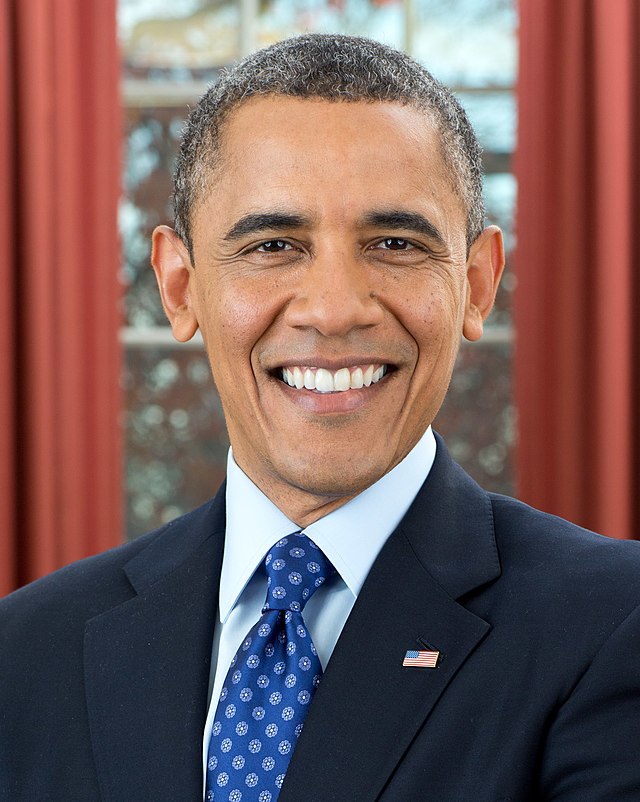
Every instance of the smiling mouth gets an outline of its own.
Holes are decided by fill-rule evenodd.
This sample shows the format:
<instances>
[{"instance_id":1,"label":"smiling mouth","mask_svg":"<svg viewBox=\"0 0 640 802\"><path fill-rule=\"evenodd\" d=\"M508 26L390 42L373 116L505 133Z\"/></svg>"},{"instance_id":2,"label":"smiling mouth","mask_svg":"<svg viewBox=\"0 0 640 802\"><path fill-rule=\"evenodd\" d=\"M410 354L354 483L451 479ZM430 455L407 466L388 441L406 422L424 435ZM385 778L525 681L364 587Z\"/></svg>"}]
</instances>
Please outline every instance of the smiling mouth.
<instances>
[{"instance_id":1,"label":"smiling mouth","mask_svg":"<svg viewBox=\"0 0 640 802\"><path fill-rule=\"evenodd\" d=\"M283 368L278 371L279 377L284 383L297 390L306 390L321 393L336 393L365 388L377 383L389 372L390 366L385 364L370 364L366 366L343 367L335 371L314 367L298 366Z\"/></svg>"}]
</instances>

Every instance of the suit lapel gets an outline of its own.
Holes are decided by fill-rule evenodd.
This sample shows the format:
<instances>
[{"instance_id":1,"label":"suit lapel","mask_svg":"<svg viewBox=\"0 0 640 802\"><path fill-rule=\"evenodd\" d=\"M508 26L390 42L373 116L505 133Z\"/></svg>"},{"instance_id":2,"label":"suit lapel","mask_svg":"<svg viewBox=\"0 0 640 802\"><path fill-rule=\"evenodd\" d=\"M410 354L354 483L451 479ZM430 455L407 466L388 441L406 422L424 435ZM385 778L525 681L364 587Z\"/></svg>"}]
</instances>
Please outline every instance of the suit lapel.
<instances>
[{"instance_id":1,"label":"suit lapel","mask_svg":"<svg viewBox=\"0 0 640 802\"><path fill-rule=\"evenodd\" d=\"M457 671L490 630L490 625L467 610L455 599L496 578L500 571L494 539L489 498L449 458L439 440L437 460L428 479L408 514L383 548L364 585L328 665L289 768L278 802L326 802L351 799L367 802L377 799L411 742ZM402 661L407 649L421 649L420 638L439 651L442 657L436 669L403 668Z\"/></svg>"},{"instance_id":2,"label":"suit lapel","mask_svg":"<svg viewBox=\"0 0 640 802\"><path fill-rule=\"evenodd\" d=\"M87 699L93 747L102 795L111 802L129 802L133 799L197 799L202 792L202 735L206 713L212 637L215 618L224 536L224 495L222 490L213 502L163 533L124 568L138 595L88 622L85 632L85 670Z\"/></svg>"}]
</instances>

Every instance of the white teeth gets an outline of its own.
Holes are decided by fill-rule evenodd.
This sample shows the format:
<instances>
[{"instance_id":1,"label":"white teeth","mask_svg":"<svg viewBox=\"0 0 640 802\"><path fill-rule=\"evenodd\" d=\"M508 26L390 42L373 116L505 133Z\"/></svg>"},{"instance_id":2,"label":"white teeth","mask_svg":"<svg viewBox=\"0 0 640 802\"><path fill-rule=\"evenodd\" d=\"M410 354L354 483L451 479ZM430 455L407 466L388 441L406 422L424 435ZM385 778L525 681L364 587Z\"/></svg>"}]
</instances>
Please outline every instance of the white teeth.
<instances>
[{"instance_id":1,"label":"white teeth","mask_svg":"<svg viewBox=\"0 0 640 802\"><path fill-rule=\"evenodd\" d=\"M335 373L333 379L334 387L335 391L345 391L351 388L351 376L348 368L342 368Z\"/></svg>"},{"instance_id":2,"label":"white teeth","mask_svg":"<svg viewBox=\"0 0 640 802\"><path fill-rule=\"evenodd\" d=\"M334 391L334 379L331 373L327 370L321 368L317 368L315 376L315 387L318 392L325 393Z\"/></svg>"},{"instance_id":3,"label":"white teeth","mask_svg":"<svg viewBox=\"0 0 640 802\"><path fill-rule=\"evenodd\" d=\"M362 388L364 383L363 378L363 372L361 368L356 368L351 375L351 387L354 389L358 389Z\"/></svg>"},{"instance_id":4,"label":"white teeth","mask_svg":"<svg viewBox=\"0 0 640 802\"><path fill-rule=\"evenodd\" d=\"M307 368L304 373L304 388L311 390L316 389L316 379L314 374L311 370Z\"/></svg>"},{"instance_id":5,"label":"white teeth","mask_svg":"<svg viewBox=\"0 0 640 802\"><path fill-rule=\"evenodd\" d=\"M297 389L302 389L304 386L304 375L300 368L296 366L293 371L294 384Z\"/></svg>"},{"instance_id":6,"label":"white teeth","mask_svg":"<svg viewBox=\"0 0 640 802\"><path fill-rule=\"evenodd\" d=\"M352 389L360 389L376 383L386 374L387 368L383 365L376 369L372 363L364 371L360 366L352 369L345 367L333 372L323 368L303 368L296 366L292 368L282 368L282 378L285 383L299 390L303 388L321 393L342 392Z\"/></svg>"},{"instance_id":7,"label":"white teeth","mask_svg":"<svg viewBox=\"0 0 640 802\"><path fill-rule=\"evenodd\" d=\"M373 365L370 365L365 371L363 375L363 382L365 387L369 387L371 384L374 371Z\"/></svg>"}]
</instances>

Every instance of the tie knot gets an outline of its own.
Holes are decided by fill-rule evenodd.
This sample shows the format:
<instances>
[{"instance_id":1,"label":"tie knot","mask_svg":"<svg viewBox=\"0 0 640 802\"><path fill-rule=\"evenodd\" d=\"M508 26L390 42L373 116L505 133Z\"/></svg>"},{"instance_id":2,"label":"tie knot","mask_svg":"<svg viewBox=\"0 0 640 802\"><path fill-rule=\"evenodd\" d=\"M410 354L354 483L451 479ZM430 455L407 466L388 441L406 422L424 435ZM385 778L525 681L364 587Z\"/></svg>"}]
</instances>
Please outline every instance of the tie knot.
<instances>
[{"instance_id":1,"label":"tie knot","mask_svg":"<svg viewBox=\"0 0 640 802\"><path fill-rule=\"evenodd\" d=\"M300 613L306 603L315 591L335 569L316 544L305 535L297 533L283 538L273 546L265 560L268 582L267 596L263 610L290 610Z\"/></svg>"}]
</instances>

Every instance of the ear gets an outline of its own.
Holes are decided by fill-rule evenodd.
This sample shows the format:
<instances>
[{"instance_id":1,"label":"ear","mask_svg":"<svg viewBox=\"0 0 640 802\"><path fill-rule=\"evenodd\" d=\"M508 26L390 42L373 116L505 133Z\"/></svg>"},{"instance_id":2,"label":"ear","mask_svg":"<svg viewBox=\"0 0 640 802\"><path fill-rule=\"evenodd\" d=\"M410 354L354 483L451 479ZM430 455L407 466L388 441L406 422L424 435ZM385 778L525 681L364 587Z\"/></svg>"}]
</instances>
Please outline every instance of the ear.
<instances>
[{"instance_id":1,"label":"ear","mask_svg":"<svg viewBox=\"0 0 640 802\"><path fill-rule=\"evenodd\" d=\"M155 229L152 236L152 246L151 261L156 277L164 310L170 322L175 339L181 342L185 342L191 339L198 329L198 322L193 308L190 290L193 270L187 249L175 231L168 226L162 225Z\"/></svg>"},{"instance_id":2,"label":"ear","mask_svg":"<svg viewBox=\"0 0 640 802\"><path fill-rule=\"evenodd\" d=\"M470 341L476 341L482 336L484 323L492 309L505 262L502 232L497 226L488 226L472 244L467 262L467 294L463 327L463 336Z\"/></svg>"}]
</instances>

